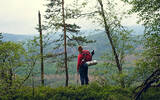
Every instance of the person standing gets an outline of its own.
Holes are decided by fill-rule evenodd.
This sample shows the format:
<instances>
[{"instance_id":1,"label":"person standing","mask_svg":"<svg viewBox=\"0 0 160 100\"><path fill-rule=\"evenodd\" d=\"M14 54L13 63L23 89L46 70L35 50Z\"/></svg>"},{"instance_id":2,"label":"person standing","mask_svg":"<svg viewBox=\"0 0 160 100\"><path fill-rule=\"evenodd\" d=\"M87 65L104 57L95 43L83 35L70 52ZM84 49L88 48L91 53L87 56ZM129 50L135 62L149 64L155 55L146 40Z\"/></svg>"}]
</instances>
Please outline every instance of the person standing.
<instances>
[{"instance_id":1,"label":"person standing","mask_svg":"<svg viewBox=\"0 0 160 100\"><path fill-rule=\"evenodd\" d=\"M77 71L80 75L80 77L81 85L85 85L84 84L88 85L89 84L88 71L88 65L86 63L87 61L91 61L92 60L92 56L88 50L83 50L82 46L79 46L78 49L79 54L78 55L77 70Z\"/></svg>"}]
</instances>

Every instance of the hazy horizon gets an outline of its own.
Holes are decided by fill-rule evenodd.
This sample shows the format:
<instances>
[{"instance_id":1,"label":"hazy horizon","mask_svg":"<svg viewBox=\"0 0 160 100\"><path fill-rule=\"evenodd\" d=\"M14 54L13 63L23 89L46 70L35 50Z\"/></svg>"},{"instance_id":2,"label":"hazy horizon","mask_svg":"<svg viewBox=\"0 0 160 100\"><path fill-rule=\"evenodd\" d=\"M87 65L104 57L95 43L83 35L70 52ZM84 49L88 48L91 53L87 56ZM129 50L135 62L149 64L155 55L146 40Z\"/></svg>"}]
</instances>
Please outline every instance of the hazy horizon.
<instances>
[{"instance_id":1,"label":"hazy horizon","mask_svg":"<svg viewBox=\"0 0 160 100\"><path fill-rule=\"evenodd\" d=\"M0 32L6 33L17 34L27 34L32 35L37 33L38 35L38 31L35 28L38 23L38 11L40 10L43 16L45 13L45 9L44 4L47 2L44 0L1 0L0 3L1 8L0 11L1 14L0 19ZM128 18L122 21L122 24L128 26L134 26L138 24L136 24L137 16L135 15L133 15ZM84 19L78 21L80 22L78 23L83 24L81 29L91 29L97 26L95 24L94 26L91 22L83 23L87 21ZM67 2L71 2L71 0L67 0ZM119 1L117 2L122 3L122 1ZM44 19L42 15L42 22L43 20Z\"/></svg>"}]
</instances>

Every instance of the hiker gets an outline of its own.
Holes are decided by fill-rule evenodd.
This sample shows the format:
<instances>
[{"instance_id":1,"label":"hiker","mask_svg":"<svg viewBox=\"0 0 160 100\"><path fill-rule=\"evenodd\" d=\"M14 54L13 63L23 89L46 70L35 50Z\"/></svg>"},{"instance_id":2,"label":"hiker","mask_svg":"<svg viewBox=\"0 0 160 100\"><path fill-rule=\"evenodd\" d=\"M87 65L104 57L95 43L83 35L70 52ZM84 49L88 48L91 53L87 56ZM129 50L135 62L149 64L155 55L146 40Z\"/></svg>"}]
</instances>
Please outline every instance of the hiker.
<instances>
[{"instance_id":1,"label":"hiker","mask_svg":"<svg viewBox=\"0 0 160 100\"><path fill-rule=\"evenodd\" d=\"M77 71L80 75L81 85L87 84L85 85L87 85L89 81L88 74L88 65L86 63L87 61L91 61L92 60L92 56L94 54L94 51L92 51L92 55L90 53L88 50L83 50L82 46L79 46L78 49L79 53L78 57L77 70Z\"/></svg>"}]
</instances>

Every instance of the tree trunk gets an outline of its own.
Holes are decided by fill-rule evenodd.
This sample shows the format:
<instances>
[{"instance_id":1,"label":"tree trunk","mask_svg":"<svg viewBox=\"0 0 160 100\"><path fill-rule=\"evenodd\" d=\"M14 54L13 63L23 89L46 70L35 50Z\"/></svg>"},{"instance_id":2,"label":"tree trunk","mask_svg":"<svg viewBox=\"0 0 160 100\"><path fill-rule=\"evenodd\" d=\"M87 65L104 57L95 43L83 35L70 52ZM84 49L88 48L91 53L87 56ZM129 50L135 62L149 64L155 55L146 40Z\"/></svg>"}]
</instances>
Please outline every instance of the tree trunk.
<instances>
[{"instance_id":1,"label":"tree trunk","mask_svg":"<svg viewBox=\"0 0 160 100\"><path fill-rule=\"evenodd\" d=\"M65 59L64 60L65 64L66 78L66 82L65 86L68 86L68 82L69 76L68 78L68 73L67 60L67 56L66 43L66 27L65 20L64 7L64 0L62 0L62 11L63 23L64 31L63 29L64 33L64 47Z\"/></svg>"},{"instance_id":2,"label":"tree trunk","mask_svg":"<svg viewBox=\"0 0 160 100\"><path fill-rule=\"evenodd\" d=\"M38 14L39 20L39 25L40 39L40 49L41 63L41 83L44 87L44 69L43 56L43 44L42 35L41 22L41 17L40 10Z\"/></svg>"},{"instance_id":3,"label":"tree trunk","mask_svg":"<svg viewBox=\"0 0 160 100\"><path fill-rule=\"evenodd\" d=\"M1 70L1 78L4 79L5 79L6 75L4 74L6 73L5 70L4 65ZM6 56L4 60L3 58L3 63L5 63Z\"/></svg>"},{"instance_id":4,"label":"tree trunk","mask_svg":"<svg viewBox=\"0 0 160 100\"><path fill-rule=\"evenodd\" d=\"M10 88L12 85L12 81L13 81L12 77L13 75L12 68L10 68L9 71L9 84Z\"/></svg>"},{"instance_id":5,"label":"tree trunk","mask_svg":"<svg viewBox=\"0 0 160 100\"><path fill-rule=\"evenodd\" d=\"M35 87L34 83L33 72L32 73L32 95L34 99L35 93Z\"/></svg>"},{"instance_id":6,"label":"tree trunk","mask_svg":"<svg viewBox=\"0 0 160 100\"><path fill-rule=\"evenodd\" d=\"M5 76L4 65L1 70L1 77L3 80ZM3 63L5 63L5 60L3 58Z\"/></svg>"},{"instance_id":7,"label":"tree trunk","mask_svg":"<svg viewBox=\"0 0 160 100\"><path fill-rule=\"evenodd\" d=\"M134 92L138 89L140 90L135 94L134 98L135 100L139 100L140 97L143 92L148 91L146 90L152 86L152 84L157 83L160 81L160 77L159 79L160 75L160 68L159 68L155 70L143 83L134 90ZM157 84L156 87L160 86L160 84Z\"/></svg>"},{"instance_id":8,"label":"tree trunk","mask_svg":"<svg viewBox=\"0 0 160 100\"><path fill-rule=\"evenodd\" d=\"M116 51L115 47L113 43L113 42L110 31L109 30L109 26L107 24L106 17L105 17L103 5L102 0L98 0L99 4L100 4L101 10L100 15L102 16L104 23L105 27L105 31L107 35L111 45L112 49L115 59L116 63L119 73L120 74L122 74L122 65L121 67L120 63L117 52ZM122 81L121 84L122 87L126 87L124 85L124 81Z\"/></svg>"}]
</instances>

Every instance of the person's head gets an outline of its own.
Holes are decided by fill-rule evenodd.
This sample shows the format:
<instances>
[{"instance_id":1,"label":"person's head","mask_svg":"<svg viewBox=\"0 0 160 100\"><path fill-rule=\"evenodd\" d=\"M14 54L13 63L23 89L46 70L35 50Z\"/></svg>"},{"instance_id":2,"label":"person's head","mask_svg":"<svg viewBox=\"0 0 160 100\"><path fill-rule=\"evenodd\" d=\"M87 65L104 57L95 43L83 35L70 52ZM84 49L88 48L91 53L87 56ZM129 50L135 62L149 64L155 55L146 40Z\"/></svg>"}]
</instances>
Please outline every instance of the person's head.
<instances>
[{"instance_id":1,"label":"person's head","mask_svg":"<svg viewBox=\"0 0 160 100\"><path fill-rule=\"evenodd\" d=\"M78 49L79 53L82 53L83 49L82 46L78 46Z\"/></svg>"}]
</instances>

